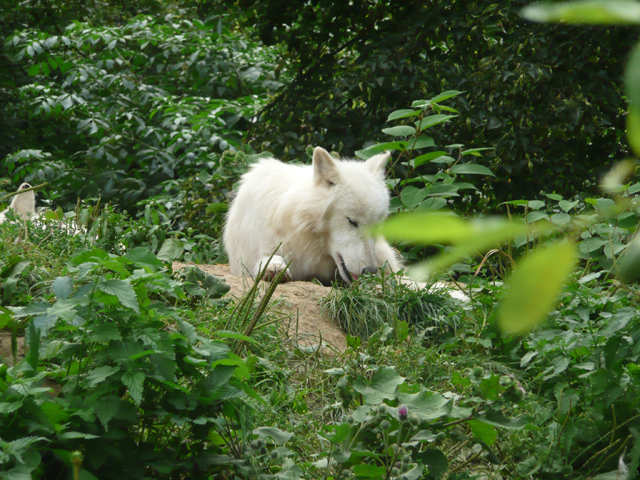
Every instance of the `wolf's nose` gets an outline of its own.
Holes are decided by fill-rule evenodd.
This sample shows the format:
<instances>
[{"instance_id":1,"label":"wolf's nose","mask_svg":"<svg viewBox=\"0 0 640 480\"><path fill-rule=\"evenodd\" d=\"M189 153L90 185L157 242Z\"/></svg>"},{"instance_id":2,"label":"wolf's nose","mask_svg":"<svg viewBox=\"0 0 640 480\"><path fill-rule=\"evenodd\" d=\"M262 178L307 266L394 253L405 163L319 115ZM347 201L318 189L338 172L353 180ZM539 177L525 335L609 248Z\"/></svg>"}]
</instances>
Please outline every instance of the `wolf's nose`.
<instances>
[{"instance_id":1,"label":"wolf's nose","mask_svg":"<svg viewBox=\"0 0 640 480\"><path fill-rule=\"evenodd\" d=\"M377 268L372 266L369 266L364 268L363 267L362 274L374 274L377 272Z\"/></svg>"}]
</instances>

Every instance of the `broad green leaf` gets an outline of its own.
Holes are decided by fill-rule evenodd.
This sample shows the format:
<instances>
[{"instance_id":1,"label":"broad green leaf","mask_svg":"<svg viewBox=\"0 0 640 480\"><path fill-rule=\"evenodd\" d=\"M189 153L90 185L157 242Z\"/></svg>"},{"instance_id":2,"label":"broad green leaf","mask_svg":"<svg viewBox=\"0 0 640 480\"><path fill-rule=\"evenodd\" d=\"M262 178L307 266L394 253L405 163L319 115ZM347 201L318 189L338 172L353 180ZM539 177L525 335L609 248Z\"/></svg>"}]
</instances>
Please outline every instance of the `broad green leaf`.
<instances>
[{"instance_id":1,"label":"broad green leaf","mask_svg":"<svg viewBox=\"0 0 640 480\"><path fill-rule=\"evenodd\" d=\"M393 399L397 386L403 383L405 379L396 373L395 369L388 367L382 367L376 371L371 380L368 384L359 379L354 382L353 389L362 395L365 403L372 404L379 404L385 399Z\"/></svg>"},{"instance_id":2,"label":"broad green leaf","mask_svg":"<svg viewBox=\"0 0 640 480\"><path fill-rule=\"evenodd\" d=\"M479 389L482 395L482 397L490 401L496 401L505 388L500 384L498 375L491 375L490 377L482 379L479 385Z\"/></svg>"},{"instance_id":3,"label":"broad green leaf","mask_svg":"<svg viewBox=\"0 0 640 480\"><path fill-rule=\"evenodd\" d=\"M386 470L384 467L363 463L359 463L354 465L352 469L357 478L365 479L382 480L386 479Z\"/></svg>"},{"instance_id":4,"label":"broad green leaf","mask_svg":"<svg viewBox=\"0 0 640 480\"><path fill-rule=\"evenodd\" d=\"M468 423L471 429L471 431L474 437L482 442L486 445L490 447L495 443L498 434L496 429L494 426L478 420L470 420Z\"/></svg>"},{"instance_id":5,"label":"broad green leaf","mask_svg":"<svg viewBox=\"0 0 640 480\"><path fill-rule=\"evenodd\" d=\"M122 375L121 379L122 383L126 386L131 397L135 404L139 406L141 402L144 389L144 381L146 377L143 372L137 371L139 372L126 372Z\"/></svg>"},{"instance_id":6,"label":"broad green leaf","mask_svg":"<svg viewBox=\"0 0 640 480\"><path fill-rule=\"evenodd\" d=\"M455 97L463 93L463 91L453 90L450 90L442 92L441 93L430 99L428 100L432 103L437 103L442 102Z\"/></svg>"},{"instance_id":7,"label":"broad green leaf","mask_svg":"<svg viewBox=\"0 0 640 480\"><path fill-rule=\"evenodd\" d=\"M120 368L103 365L105 366L98 367L88 372L86 377L86 381L89 387L94 387L119 371Z\"/></svg>"},{"instance_id":8,"label":"broad green leaf","mask_svg":"<svg viewBox=\"0 0 640 480\"><path fill-rule=\"evenodd\" d=\"M627 0L583 0L581 1L552 3L531 5L522 9L522 15L529 20L540 22L557 22L577 24L640 24L640 4L636 2Z\"/></svg>"},{"instance_id":9,"label":"broad green leaf","mask_svg":"<svg viewBox=\"0 0 640 480\"><path fill-rule=\"evenodd\" d=\"M435 146L435 142L433 138L425 135L421 135L423 136L418 137L415 141L410 143L409 147L414 150L417 150L425 148L433 147Z\"/></svg>"},{"instance_id":10,"label":"broad green leaf","mask_svg":"<svg viewBox=\"0 0 640 480\"><path fill-rule=\"evenodd\" d=\"M629 244L617 262L616 273L617 277L624 282L629 283L638 280L640 277L640 235L636 235Z\"/></svg>"},{"instance_id":11,"label":"broad green leaf","mask_svg":"<svg viewBox=\"0 0 640 480\"><path fill-rule=\"evenodd\" d=\"M633 150L636 155L640 157L640 106L638 107L631 105L627 117L627 135L629 143Z\"/></svg>"},{"instance_id":12,"label":"broad green leaf","mask_svg":"<svg viewBox=\"0 0 640 480\"><path fill-rule=\"evenodd\" d=\"M70 261L73 265L79 265L83 263L90 262L94 262L101 263L109 259L109 254L102 249L96 248L96 249L84 251L72 258Z\"/></svg>"},{"instance_id":13,"label":"broad green leaf","mask_svg":"<svg viewBox=\"0 0 640 480\"><path fill-rule=\"evenodd\" d=\"M358 158L365 160L374 155L387 151L403 151L407 148L408 142L403 140L404 141L395 141L389 142L379 143L357 151L355 153Z\"/></svg>"},{"instance_id":14,"label":"broad green leaf","mask_svg":"<svg viewBox=\"0 0 640 480\"><path fill-rule=\"evenodd\" d=\"M347 423L341 423L343 424L331 425L326 425L326 433L323 434L324 438L328 439L331 443L336 444L340 444L352 436L353 427Z\"/></svg>"},{"instance_id":15,"label":"broad green leaf","mask_svg":"<svg viewBox=\"0 0 640 480\"><path fill-rule=\"evenodd\" d=\"M425 188L418 188L414 186L410 185L402 189L400 194L400 198L404 206L409 209L413 209L417 207L427 196L427 192Z\"/></svg>"},{"instance_id":16,"label":"broad green leaf","mask_svg":"<svg viewBox=\"0 0 640 480\"><path fill-rule=\"evenodd\" d=\"M92 403L93 410L97 416L106 431L108 431L108 425L111 420L115 416L119 409L121 400L117 397L113 396L99 398L99 399Z\"/></svg>"},{"instance_id":17,"label":"broad green leaf","mask_svg":"<svg viewBox=\"0 0 640 480\"><path fill-rule=\"evenodd\" d=\"M554 224L555 225L561 226L566 225L571 222L571 216L566 213L557 213L550 216L550 222Z\"/></svg>"},{"instance_id":18,"label":"broad green leaf","mask_svg":"<svg viewBox=\"0 0 640 480\"><path fill-rule=\"evenodd\" d=\"M481 152L490 150L494 150L494 148L488 147L480 147L482 148L478 148L468 149L461 152L461 156L465 156L470 155L478 157L482 157Z\"/></svg>"},{"instance_id":19,"label":"broad green leaf","mask_svg":"<svg viewBox=\"0 0 640 480\"><path fill-rule=\"evenodd\" d=\"M451 119L456 117L457 115L434 114L436 115L431 115L424 118L417 122L416 123L417 130L421 132L421 131L443 123L447 122Z\"/></svg>"},{"instance_id":20,"label":"broad green leaf","mask_svg":"<svg viewBox=\"0 0 640 480\"><path fill-rule=\"evenodd\" d=\"M414 393L399 392L397 396L399 404L406 406L410 417L417 417L422 420L427 421L431 421L448 416L451 411L452 405L451 399L449 399L436 392L423 391Z\"/></svg>"},{"instance_id":21,"label":"broad green leaf","mask_svg":"<svg viewBox=\"0 0 640 480\"><path fill-rule=\"evenodd\" d=\"M471 228L467 221L448 212L414 212L393 216L376 228L375 232L382 235L391 240L405 241L427 245L448 242L455 242L464 239L470 234Z\"/></svg>"},{"instance_id":22,"label":"broad green leaf","mask_svg":"<svg viewBox=\"0 0 640 480\"><path fill-rule=\"evenodd\" d=\"M434 448L430 448L420 453L418 457L423 464L427 465L429 474L429 479L438 480L443 478L449 467L447 457L441 450Z\"/></svg>"},{"instance_id":23,"label":"broad green leaf","mask_svg":"<svg viewBox=\"0 0 640 480\"><path fill-rule=\"evenodd\" d=\"M416 131L414 127L409 126L405 125L400 125L398 126L390 127L382 129L382 132L388 135L396 137L405 137L413 135Z\"/></svg>"},{"instance_id":24,"label":"broad green leaf","mask_svg":"<svg viewBox=\"0 0 640 480\"><path fill-rule=\"evenodd\" d=\"M156 271L162 268L163 264L149 248L145 247L136 247L127 252L125 256L136 264L141 266L146 267L151 271Z\"/></svg>"},{"instance_id":25,"label":"broad green leaf","mask_svg":"<svg viewBox=\"0 0 640 480\"><path fill-rule=\"evenodd\" d=\"M293 437L293 433L287 432L280 429L276 427L266 427L259 427L253 430L253 433L261 437L265 437L269 438L274 441L278 445L283 445L289 440Z\"/></svg>"},{"instance_id":26,"label":"broad green leaf","mask_svg":"<svg viewBox=\"0 0 640 480\"><path fill-rule=\"evenodd\" d=\"M174 238L167 238L163 243L160 249L157 254L157 258L168 262L180 258L184 250L184 244L181 240Z\"/></svg>"},{"instance_id":27,"label":"broad green leaf","mask_svg":"<svg viewBox=\"0 0 640 480\"><path fill-rule=\"evenodd\" d=\"M545 206L545 202L544 201L536 200L531 200L527 202L527 206L532 209L537 210L542 208Z\"/></svg>"},{"instance_id":28,"label":"broad green leaf","mask_svg":"<svg viewBox=\"0 0 640 480\"><path fill-rule=\"evenodd\" d=\"M442 157L446 157L452 161L453 163L454 159L447 156L446 151L436 151L420 155L412 159L413 166L416 167L423 165L423 164L431 162Z\"/></svg>"},{"instance_id":29,"label":"broad green leaf","mask_svg":"<svg viewBox=\"0 0 640 480\"><path fill-rule=\"evenodd\" d=\"M444 198L440 197L432 197L424 200L421 204L419 208L422 210L434 211L438 211L443 209L447 206L447 202Z\"/></svg>"},{"instance_id":30,"label":"broad green leaf","mask_svg":"<svg viewBox=\"0 0 640 480\"><path fill-rule=\"evenodd\" d=\"M597 237L593 237L581 241L578 245L578 249L580 253L585 254L589 254L593 252L598 250L607 244L607 241L601 238Z\"/></svg>"},{"instance_id":31,"label":"broad green leaf","mask_svg":"<svg viewBox=\"0 0 640 480\"><path fill-rule=\"evenodd\" d=\"M549 216L546 212L542 211L535 211L528 213L525 218L526 223L534 223L543 220L549 220Z\"/></svg>"},{"instance_id":32,"label":"broad green leaf","mask_svg":"<svg viewBox=\"0 0 640 480\"><path fill-rule=\"evenodd\" d=\"M449 169L451 173L458 174L463 174L486 175L495 176L491 170L485 166L477 164L471 163L464 163L462 164L458 164L453 166Z\"/></svg>"},{"instance_id":33,"label":"broad green leaf","mask_svg":"<svg viewBox=\"0 0 640 480\"><path fill-rule=\"evenodd\" d=\"M505 334L512 334L519 335L527 333L541 323L555 304L562 288L577 262L577 250L575 244L569 241L561 241L535 250L528 254L516 267L505 285L506 294L497 313L498 325Z\"/></svg>"},{"instance_id":34,"label":"broad green leaf","mask_svg":"<svg viewBox=\"0 0 640 480\"><path fill-rule=\"evenodd\" d=\"M57 277L54 281L52 285L52 289L56 298L61 299L66 299L71 295L72 291L73 284L71 278L67 276Z\"/></svg>"},{"instance_id":35,"label":"broad green leaf","mask_svg":"<svg viewBox=\"0 0 640 480\"><path fill-rule=\"evenodd\" d=\"M563 200L559 200L558 205L563 211L568 213L568 212L574 208L579 204L578 200L573 201L569 201L562 199Z\"/></svg>"},{"instance_id":36,"label":"broad green leaf","mask_svg":"<svg viewBox=\"0 0 640 480\"><path fill-rule=\"evenodd\" d=\"M500 411L491 410L484 415L475 417L479 420L485 423L510 430L520 430L526 426L530 419L525 416L514 418L507 418Z\"/></svg>"},{"instance_id":37,"label":"broad green leaf","mask_svg":"<svg viewBox=\"0 0 640 480\"><path fill-rule=\"evenodd\" d=\"M387 119L387 122L420 115L421 112L419 110L411 109L400 109L394 111L390 113Z\"/></svg>"},{"instance_id":38,"label":"broad green leaf","mask_svg":"<svg viewBox=\"0 0 640 480\"><path fill-rule=\"evenodd\" d=\"M137 297L135 291L130 283L124 280L110 279L98 283L97 289L107 294L116 296L121 304L126 307L130 308L139 314L139 306Z\"/></svg>"}]
</instances>

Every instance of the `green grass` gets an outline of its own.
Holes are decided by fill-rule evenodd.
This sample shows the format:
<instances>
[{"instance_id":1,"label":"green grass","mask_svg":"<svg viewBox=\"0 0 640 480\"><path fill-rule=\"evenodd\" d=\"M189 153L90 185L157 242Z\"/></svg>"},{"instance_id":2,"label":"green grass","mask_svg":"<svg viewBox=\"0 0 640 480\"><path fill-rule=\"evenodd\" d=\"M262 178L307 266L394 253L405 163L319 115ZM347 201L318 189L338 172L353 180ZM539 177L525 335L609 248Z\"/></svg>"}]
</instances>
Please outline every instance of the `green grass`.
<instances>
[{"instance_id":1,"label":"green grass","mask_svg":"<svg viewBox=\"0 0 640 480\"><path fill-rule=\"evenodd\" d=\"M333 287L331 293L321 301L332 319L348 334L365 339L384 326L396 326L401 322L429 333L433 338L454 334L458 326L459 317L453 314L462 307L443 292L435 290L411 288L401 281L397 275L381 274L377 276L363 276L347 288Z\"/></svg>"}]
</instances>

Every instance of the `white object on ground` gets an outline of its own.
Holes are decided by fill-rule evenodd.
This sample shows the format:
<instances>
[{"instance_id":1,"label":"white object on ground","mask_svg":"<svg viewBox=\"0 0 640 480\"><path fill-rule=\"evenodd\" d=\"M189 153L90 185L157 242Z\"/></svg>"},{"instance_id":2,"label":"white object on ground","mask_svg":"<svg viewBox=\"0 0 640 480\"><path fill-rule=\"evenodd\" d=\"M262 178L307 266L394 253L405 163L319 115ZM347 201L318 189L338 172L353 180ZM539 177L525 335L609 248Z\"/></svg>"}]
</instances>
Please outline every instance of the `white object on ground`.
<instances>
[{"instance_id":1,"label":"white object on ground","mask_svg":"<svg viewBox=\"0 0 640 480\"><path fill-rule=\"evenodd\" d=\"M0 212L0 223L3 223L6 219L7 214L10 209L14 211L16 215L24 220L28 220L36 213L35 200L35 192L31 190L23 193L17 193L13 198L8 208ZM31 188L31 185L25 182L19 186L18 191L19 192L25 189Z\"/></svg>"}]
</instances>

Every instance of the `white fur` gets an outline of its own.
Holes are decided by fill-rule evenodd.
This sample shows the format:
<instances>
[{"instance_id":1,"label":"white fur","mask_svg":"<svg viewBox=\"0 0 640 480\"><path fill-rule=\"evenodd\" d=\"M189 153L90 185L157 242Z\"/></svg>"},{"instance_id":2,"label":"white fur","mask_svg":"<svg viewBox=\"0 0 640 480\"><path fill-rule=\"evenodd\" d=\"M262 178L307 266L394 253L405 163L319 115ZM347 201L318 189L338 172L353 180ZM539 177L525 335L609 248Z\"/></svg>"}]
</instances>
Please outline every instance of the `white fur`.
<instances>
[{"instance_id":1,"label":"white fur","mask_svg":"<svg viewBox=\"0 0 640 480\"><path fill-rule=\"evenodd\" d=\"M35 198L35 194L33 190L30 191L14 195L8 208L0 212L0 223L4 222L9 209L13 210L15 214L24 220L28 220L36 213ZM27 183L22 183L19 187L18 191L22 191L24 189L31 188L31 185Z\"/></svg>"},{"instance_id":2,"label":"white fur","mask_svg":"<svg viewBox=\"0 0 640 480\"><path fill-rule=\"evenodd\" d=\"M365 162L334 160L325 149L316 146L313 153L313 165L307 166L287 164L272 158L260 160L242 177L238 192L230 207L224 233L224 243L228 254L232 272L237 275L248 274L255 277L275 251L266 275L271 277L289 265L287 276L289 280L308 280L314 278L326 283L340 276L348 283L366 271L372 271L385 265L394 272L402 267L392 247L383 238L373 238L367 235L367 227L385 219L388 213L389 194L384 181L384 167L389 157L388 153L376 155Z\"/></svg>"}]
</instances>

